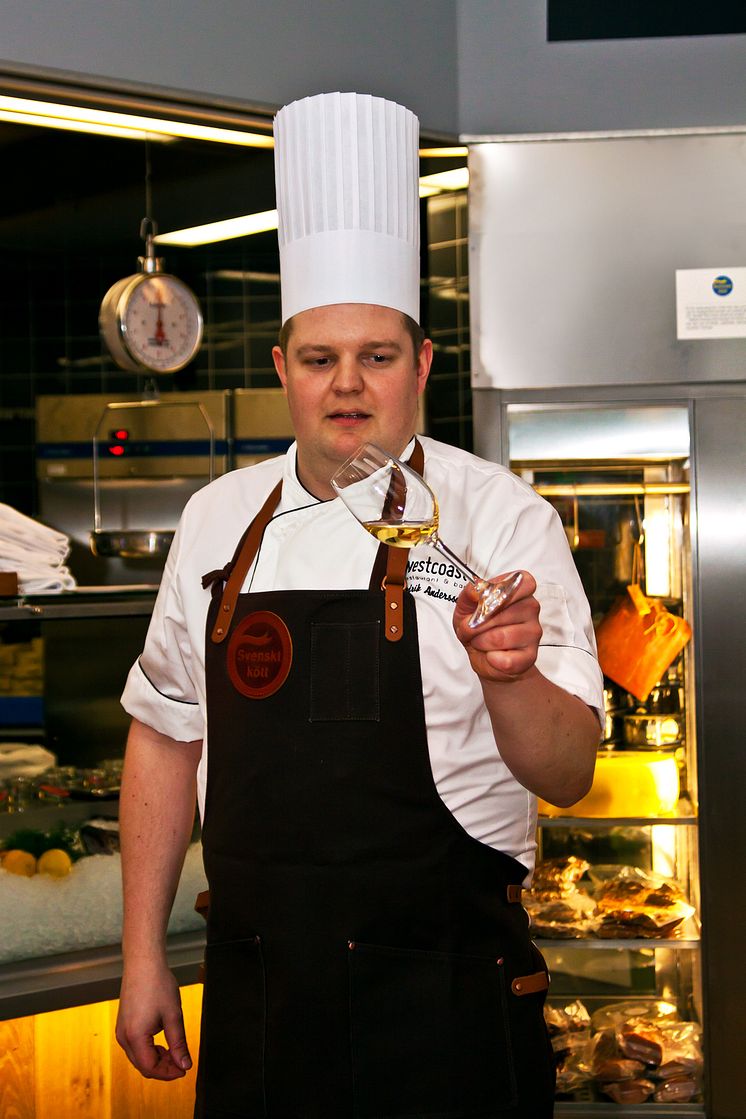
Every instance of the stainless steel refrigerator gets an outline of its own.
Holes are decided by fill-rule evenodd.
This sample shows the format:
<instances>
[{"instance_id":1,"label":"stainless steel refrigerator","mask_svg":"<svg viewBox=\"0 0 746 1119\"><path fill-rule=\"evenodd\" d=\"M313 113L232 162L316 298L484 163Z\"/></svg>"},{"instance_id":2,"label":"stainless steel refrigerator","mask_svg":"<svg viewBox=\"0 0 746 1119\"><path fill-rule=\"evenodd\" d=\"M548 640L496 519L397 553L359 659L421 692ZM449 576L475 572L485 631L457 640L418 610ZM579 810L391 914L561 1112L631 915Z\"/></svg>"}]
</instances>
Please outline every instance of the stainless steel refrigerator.
<instances>
[{"instance_id":1,"label":"stainless steel refrigerator","mask_svg":"<svg viewBox=\"0 0 746 1119\"><path fill-rule=\"evenodd\" d=\"M706 1116L710 1119L742 1119L746 1114L746 1064L741 1057L746 979L741 947L746 911L746 664L743 635L746 630L746 276L746 140L737 130L511 138L470 137L469 247L475 451L510 465L554 504L563 520L597 623L632 584L691 625L692 638L643 702L607 677L607 724L599 756L600 794L574 814L560 815L547 806L540 820L540 851L545 860L575 857L590 865L632 866L677 882L694 913L667 935L537 937L555 976L549 1002L560 1008L576 1000L592 1015L608 1006L659 1004L700 1032L705 1073L699 1093L667 1096L652 1065L635 1074L654 1088L632 1103L590 1074L557 1101L557 1116ZM636 800L619 774L622 754L646 774L657 757L677 782L673 795Z\"/></svg>"}]
</instances>

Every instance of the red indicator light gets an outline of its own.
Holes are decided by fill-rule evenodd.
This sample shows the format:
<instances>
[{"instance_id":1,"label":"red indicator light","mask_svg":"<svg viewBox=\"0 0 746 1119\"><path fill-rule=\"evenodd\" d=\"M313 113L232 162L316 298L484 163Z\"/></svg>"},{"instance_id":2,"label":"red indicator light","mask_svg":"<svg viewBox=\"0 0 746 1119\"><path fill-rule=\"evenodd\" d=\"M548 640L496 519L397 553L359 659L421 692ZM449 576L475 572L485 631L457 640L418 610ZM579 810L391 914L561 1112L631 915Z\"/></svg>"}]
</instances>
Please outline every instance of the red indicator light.
<instances>
[{"instance_id":1,"label":"red indicator light","mask_svg":"<svg viewBox=\"0 0 746 1119\"><path fill-rule=\"evenodd\" d=\"M124 454L124 447L119 445L115 445L108 448L110 454L117 456L120 456Z\"/></svg>"},{"instance_id":2,"label":"red indicator light","mask_svg":"<svg viewBox=\"0 0 746 1119\"><path fill-rule=\"evenodd\" d=\"M116 440L125 441L129 439L129 431L126 429L118 429L112 432L111 437Z\"/></svg>"}]
</instances>

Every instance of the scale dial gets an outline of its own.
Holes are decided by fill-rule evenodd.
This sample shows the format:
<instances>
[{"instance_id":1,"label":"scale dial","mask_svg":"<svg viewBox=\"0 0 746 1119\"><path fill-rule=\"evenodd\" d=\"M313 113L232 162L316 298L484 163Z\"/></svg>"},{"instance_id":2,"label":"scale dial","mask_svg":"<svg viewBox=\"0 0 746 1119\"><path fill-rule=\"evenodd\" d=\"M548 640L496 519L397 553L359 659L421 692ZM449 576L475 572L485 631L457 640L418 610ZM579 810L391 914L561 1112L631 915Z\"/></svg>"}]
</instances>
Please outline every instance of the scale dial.
<instances>
[{"instance_id":1,"label":"scale dial","mask_svg":"<svg viewBox=\"0 0 746 1119\"><path fill-rule=\"evenodd\" d=\"M178 371L187 365L198 352L202 341L203 319L197 299L189 287L176 277L162 272L149 272L131 276L117 282L107 293L102 303L99 321L104 340L117 365L131 371L164 374Z\"/></svg>"}]
</instances>

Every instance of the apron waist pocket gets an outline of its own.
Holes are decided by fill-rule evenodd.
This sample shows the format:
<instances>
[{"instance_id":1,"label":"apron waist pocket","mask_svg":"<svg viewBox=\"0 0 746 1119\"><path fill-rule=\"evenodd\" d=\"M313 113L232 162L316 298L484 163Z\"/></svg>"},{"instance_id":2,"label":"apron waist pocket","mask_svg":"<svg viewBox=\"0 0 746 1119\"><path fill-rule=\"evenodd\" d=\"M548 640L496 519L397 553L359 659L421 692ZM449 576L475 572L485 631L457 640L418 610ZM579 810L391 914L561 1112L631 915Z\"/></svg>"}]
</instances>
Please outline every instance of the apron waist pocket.
<instances>
[{"instance_id":1,"label":"apron waist pocket","mask_svg":"<svg viewBox=\"0 0 746 1119\"><path fill-rule=\"evenodd\" d=\"M355 1119L414 1116L424 1119L459 1119L496 1113L516 1104L516 1082L508 1023L506 983L501 959L350 942L349 949L350 1007Z\"/></svg>"}]
</instances>

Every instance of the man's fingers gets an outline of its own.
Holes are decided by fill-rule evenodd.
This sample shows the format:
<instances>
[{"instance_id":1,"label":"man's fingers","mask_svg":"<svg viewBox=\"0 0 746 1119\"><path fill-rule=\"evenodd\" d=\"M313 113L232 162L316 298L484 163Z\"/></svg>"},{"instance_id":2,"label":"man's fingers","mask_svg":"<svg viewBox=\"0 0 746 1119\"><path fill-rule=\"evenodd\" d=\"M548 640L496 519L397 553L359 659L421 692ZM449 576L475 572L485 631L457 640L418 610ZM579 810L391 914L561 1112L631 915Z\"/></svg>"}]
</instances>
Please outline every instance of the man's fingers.
<instances>
[{"instance_id":1,"label":"man's fingers","mask_svg":"<svg viewBox=\"0 0 746 1119\"><path fill-rule=\"evenodd\" d=\"M191 1062L182 1025L181 1032L181 1042L176 1038L174 1042L175 1049L172 1053L171 1041L168 1048L156 1044L153 1037L149 1035L141 1035L132 1039L123 1031L117 1031L117 1039L129 1060L145 1078L164 1080L172 1080L183 1076L191 1066Z\"/></svg>"},{"instance_id":2,"label":"man's fingers","mask_svg":"<svg viewBox=\"0 0 746 1119\"><path fill-rule=\"evenodd\" d=\"M189 1051L184 1028L183 1018L181 1014L164 1024L164 1032L170 1056L177 1067L185 1071L192 1067L192 1062Z\"/></svg>"}]
</instances>

